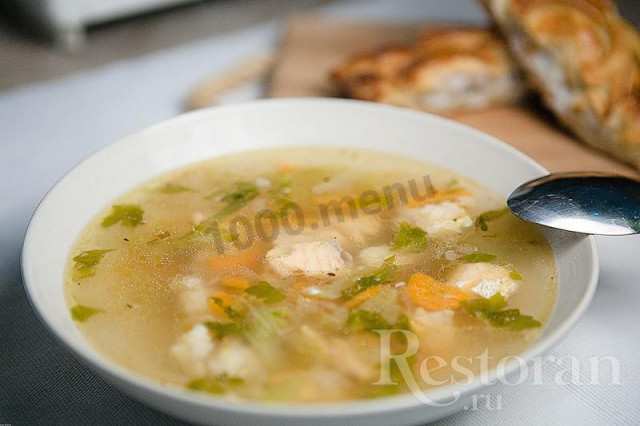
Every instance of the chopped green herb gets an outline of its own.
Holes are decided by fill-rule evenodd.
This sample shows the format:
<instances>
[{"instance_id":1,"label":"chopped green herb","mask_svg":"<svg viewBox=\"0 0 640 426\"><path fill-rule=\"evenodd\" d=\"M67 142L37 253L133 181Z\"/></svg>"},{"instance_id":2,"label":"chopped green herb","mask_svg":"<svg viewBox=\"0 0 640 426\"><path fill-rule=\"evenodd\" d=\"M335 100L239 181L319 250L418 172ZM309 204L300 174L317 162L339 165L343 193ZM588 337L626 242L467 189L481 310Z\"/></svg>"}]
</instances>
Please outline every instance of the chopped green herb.
<instances>
[{"instance_id":1,"label":"chopped green herb","mask_svg":"<svg viewBox=\"0 0 640 426\"><path fill-rule=\"evenodd\" d=\"M459 258L459 260L461 260L467 263L472 263L491 262L497 258L497 256L491 254L483 253L471 253L473 254L466 255Z\"/></svg>"},{"instance_id":2,"label":"chopped green herb","mask_svg":"<svg viewBox=\"0 0 640 426\"><path fill-rule=\"evenodd\" d=\"M522 280L524 279L522 275L514 268L512 268L512 270L510 272L509 277L514 280Z\"/></svg>"},{"instance_id":3,"label":"chopped green herb","mask_svg":"<svg viewBox=\"0 0 640 426\"><path fill-rule=\"evenodd\" d=\"M488 222L498 219L507 213L509 210L506 206L505 208L497 210L488 211L483 213L477 218L475 222L475 226L483 231L488 231Z\"/></svg>"},{"instance_id":4,"label":"chopped green herb","mask_svg":"<svg viewBox=\"0 0 640 426\"><path fill-rule=\"evenodd\" d=\"M391 329L391 325L379 314L375 312L363 310L357 310L350 313L347 319L347 328L355 332L379 330Z\"/></svg>"},{"instance_id":5,"label":"chopped green herb","mask_svg":"<svg viewBox=\"0 0 640 426\"><path fill-rule=\"evenodd\" d=\"M349 330L357 332L368 331L396 329L401 329L406 330L410 329L409 321L407 316L403 314L399 314L395 324L391 324L378 313L376 312L364 310L357 310L351 312L348 317L346 325Z\"/></svg>"},{"instance_id":6,"label":"chopped green herb","mask_svg":"<svg viewBox=\"0 0 640 426\"><path fill-rule=\"evenodd\" d=\"M102 221L102 227L109 227L119 222L123 225L129 227L135 227L143 223L143 215L144 213L140 206L131 204L125 205L116 205L112 206L112 213Z\"/></svg>"},{"instance_id":7,"label":"chopped green herb","mask_svg":"<svg viewBox=\"0 0 640 426\"><path fill-rule=\"evenodd\" d=\"M126 304L125 306L127 309L131 309L134 307L130 304Z\"/></svg>"},{"instance_id":8,"label":"chopped green herb","mask_svg":"<svg viewBox=\"0 0 640 426\"><path fill-rule=\"evenodd\" d=\"M507 306L505 299L500 293L497 293L490 298L482 299L474 299L463 301L462 305L465 311L471 315L487 321L493 326L515 330L522 330L530 328L540 327L541 323L530 316L521 314L519 309L502 310Z\"/></svg>"},{"instance_id":9,"label":"chopped green herb","mask_svg":"<svg viewBox=\"0 0 640 426\"><path fill-rule=\"evenodd\" d=\"M72 259L75 263L74 265L72 277L75 282L84 278L90 277L95 275L95 268L101 261L105 254L114 250L112 249L98 249L85 251Z\"/></svg>"},{"instance_id":10,"label":"chopped green herb","mask_svg":"<svg viewBox=\"0 0 640 426\"><path fill-rule=\"evenodd\" d=\"M396 329L409 330L411 329L409 319L407 315L403 313L402 313L400 314L399 314L394 328Z\"/></svg>"},{"instance_id":11,"label":"chopped green herb","mask_svg":"<svg viewBox=\"0 0 640 426\"><path fill-rule=\"evenodd\" d=\"M172 194L186 192L195 192L194 190L188 187L179 184L173 183L168 183L164 185L155 189L154 191L159 193L166 194Z\"/></svg>"},{"instance_id":12,"label":"chopped green herb","mask_svg":"<svg viewBox=\"0 0 640 426\"><path fill-rule=\"evenodd\" d=\"M239 210L247 205L247 204L260 195L258 188L254 184L247 182L238 182L235 187L231 192L227 193L220 198L220 201L226 204L222 209L215 214L212 218L218 220L223 218Z\"/></svg>"},{"instance_id":13,"label":"chopped green herb","mask_svg":"<svg viewBox=\"0 0 640 426\"><path fill-rule=\"evenodd\" d=\"M506 311L487 313L487 320L493 325L497 327L508 328L517 331L532 328L540 327L541 323L530 316L521 314L519 309L504 310Z\"/></svg>"},{"instance_id":14,"label":"chopped green herb","mask_svg":"<svg viewBox=\"0 0 640 426\"><path fill-rule=\"evenodd\" d=\"M342 291L342 295L344 299L350 299L359 293L369 288L374 286L388 283L393 281L393 278L398 268L393 263L395 260L395 256L385 259L385 263L372 274L360 278L350 287Z\"/></svg>"},{"instance_id":15,"label":"chopped green herb","mask_svg":"<svg viewBox=\"0 0 640 426\"><path fill-rule=\"evenodd\" d=\"M204 220L199 225L195 226L188 232L179 239L183 239L191 237L207 236L212 235L220 235L219 222L215 217L211 217Z\"/></svg>"},{"instance_id":16,"label":"chopped green herb","mask_svg":"<svg viewBox=\"0 0 640 426\"><path fill-rule=\"evenodd\" d=\"M230 335L234 335L242 333L243 329L243 324L238 322L217 322L209 321L204 323L205 326L219 338L225 337Z\"/></svg>"},{"instance_id":17,"label":"chopped green herb","mask_svg":"<svg viewBox=\"0 0 640 426\"><path fill-rule=\"evenodd\" d=\"M187 388L192 390L216 394L221 394L225 393L230 389L244 384L244 380L239 378L223 376L217 376L217 377L192 380L187 384Z\"/></svg>"},{"instance_id":18,"label":"chopped green herb","mask_svg":"<svg viewBox=\"0 0 640 426\"><path fill-rule=\"evenodd\" d=\"M79 322L84 322L94 315L98 313L102 312L102 310L82 305L77 305L70 309L71 315L73 320Z\"/></svg>"},{"instance_id":19,"label":"chopped green herb","mask_svg":"<svg viewBox=\"0 0 640 426\"><path fill-rule=\"evenodd\" d=\"M222 394L226 392L226 389L217 380L213 379L199 379L190 381L187 385L187 388L193 390L197 391L210 393L215 394Z\"/></svg>"},{"instance_id":20,"label":"chopped green herb","mask_svg":"<svg viewBox=\"0 0 640 426\"><path fill-rule=\"evenodd\" d=\"M245 293L252 295L259 299L263 300L267 304L272 304L280 302L286 299L286 296L284 295L278 290L265 281L262 281L257 284L246 289L245 288Z\"/></svg>"},{"instance_id":21,"label":"chopped green herb","mask_svg":"<svg viewBox=\"0 0 640 426\"><path fill-rule=\"evenodd\" d=\"M404 222L400 223L400 227L395 236L392 246L392 250L402 250L416 253L424 251L427 247L427 233L419 227L416 227Z\"/></svg>"},{"instance_id":22,"label":"chopped green herb","mask_svg":"<svg viewBox=\"0 0 640 426\"><path fill-rule=\"evenodd\" d=\"M496 293L496 294L489 298L470 299L462 302L463 308L470 314L479 317L484 314L488 312L495 312L499 311L503 309L507 306L506 302L504 298L500 293Z\"/></svg>"}]
</instances>

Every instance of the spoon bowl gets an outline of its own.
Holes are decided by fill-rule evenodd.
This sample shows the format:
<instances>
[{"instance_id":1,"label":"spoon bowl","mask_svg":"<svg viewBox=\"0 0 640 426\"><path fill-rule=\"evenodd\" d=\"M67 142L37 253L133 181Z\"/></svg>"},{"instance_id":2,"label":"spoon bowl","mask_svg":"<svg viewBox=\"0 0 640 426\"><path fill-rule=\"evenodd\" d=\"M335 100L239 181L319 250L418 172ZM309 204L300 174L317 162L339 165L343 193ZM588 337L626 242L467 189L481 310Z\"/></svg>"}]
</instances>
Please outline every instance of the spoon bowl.
<instances>
[{"instance_id":1,"label":"spoon bowl","mask_svg":"<svg viewBox=\"0 0 640 426\"><path fill-rule=\"evenodd\" d=\"M508 197L507 204L511 211L523 220L558 229L587 234L606 235L627 235L640 233L640 181L626 177L595 173L559 173L532 180L520 186Z\"/></svg>"}]
</instances>

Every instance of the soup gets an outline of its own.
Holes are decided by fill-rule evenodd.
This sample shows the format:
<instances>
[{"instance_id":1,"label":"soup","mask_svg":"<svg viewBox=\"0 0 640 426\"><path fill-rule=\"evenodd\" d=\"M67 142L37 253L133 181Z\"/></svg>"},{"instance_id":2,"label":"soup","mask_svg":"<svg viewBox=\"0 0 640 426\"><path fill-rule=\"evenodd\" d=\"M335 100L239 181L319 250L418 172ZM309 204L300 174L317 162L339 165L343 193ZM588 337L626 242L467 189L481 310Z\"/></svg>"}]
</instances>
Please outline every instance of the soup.
<instances>
[{"instance_id":1,"label":"soup","mask_svg":"<svg viewBox=\"0 0 640 426\"><path fill-rule=\"evenodd\" d=\"M240 153L208 160L168 174L141 185L108 206L83 231L69 257L65 285L71 315L88 341L102 354L135 373L166 383L231 399L287 401L330 401L379 397L468 380L508 356L516 355L530 344L552 312L556 292L555 263L549 244L536 228L510 215L501 196L462 176L415 160L372 151L343 149L294 148Z\"/></svg>"}]
</instances>

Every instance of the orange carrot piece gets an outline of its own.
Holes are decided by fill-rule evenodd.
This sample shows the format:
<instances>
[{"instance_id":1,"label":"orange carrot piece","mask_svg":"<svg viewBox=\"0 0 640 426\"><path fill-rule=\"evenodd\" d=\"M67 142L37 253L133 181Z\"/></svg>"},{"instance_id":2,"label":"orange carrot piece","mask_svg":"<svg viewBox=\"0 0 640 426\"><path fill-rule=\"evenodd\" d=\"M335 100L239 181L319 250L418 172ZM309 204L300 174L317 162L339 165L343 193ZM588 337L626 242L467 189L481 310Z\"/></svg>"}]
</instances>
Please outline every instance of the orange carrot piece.
<instances>
[{"instance_id":1,"label":"orange carrot piece","mask_svg":"<svg viewBox=\"0 0 640 426\"><path fill-rule=\"evenodd\" d=\"M249 287L250 283L248 279L243 277L233 277L229 279L222 282L223 286L233 289L240 290L244 290Z\"/></svg>"},{"instance_id":2,"label":"orange carrot piece","mask_svg":"<svg viewBox=\"0 0 640 426\"><path fill-rule=\"evenodd\" d=\"M280 163L278 167L278 171L283 172L291 171L292 170L296 168L297 167L289 163Z\"/></svg>"},{"instance_id":3,"label":"orange carrot piece","mask_svg":"<svg viewBox=\"0 0 640 426\"><path fill-rule=\"evenodd\" d=\"M225 254L212 256L208 261L209 264L218 275L229 276L235 275L244 267L253 270L257 270L261 264L261 256L264 254L263 245L256 242L249 247L234 254Z\"/></svg>"},{"instance_id":4,"label":"orange carrot piece","mask_svg":"<svg viewBox=\"0 0 640 426\"><path fill-rule=\"evenodd\" d=\"M423 200L418 201L410 197L408 200L407 206L412 208L416 207L420 207L426 205L439 203L445 201L450 201L459 199L459 198L471 196L470 192L464 189L457 189L449 191L436 191L431 198L429 197Z\"/></svg>"},{"instance_id":5,"label":"orange carrot piece","mask_svg":"<svg viewBox=\"0 0 640 426\"><path fill-rule=\"evenodd\" d=\"M427 275L420 273L415 273L410 278L407 284L407 290L413 302L417 305L431 311L450 309L458 309L462 301L467 299L471 296L466 292L456 287L445 284Z\"/></svg>"},{"instance_id":6,"label":"orange carrot piece","mask_svg":"<svg viewBox=\"0 0 640 426\"><path fill-rule=\"evenodd\" d=\"M346 302L347 308L352 309L360 305L381 291L382 286L374 286L365 290Z\"/></svg>"}]
</instances>

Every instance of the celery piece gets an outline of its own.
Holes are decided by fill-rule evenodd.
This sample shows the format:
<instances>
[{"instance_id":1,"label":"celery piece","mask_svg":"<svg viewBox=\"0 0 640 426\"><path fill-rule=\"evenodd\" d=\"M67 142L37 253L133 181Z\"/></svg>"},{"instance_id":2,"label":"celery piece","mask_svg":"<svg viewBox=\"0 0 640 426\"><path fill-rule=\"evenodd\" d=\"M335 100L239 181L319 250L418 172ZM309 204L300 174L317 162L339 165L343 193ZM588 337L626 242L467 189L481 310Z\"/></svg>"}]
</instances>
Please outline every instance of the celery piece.
<instances>
[{"instance_id":1,"label":"celery piece","mask_svg":"<svg viewBox=\"0 0 640 426\"><path fill-rule=\"evenodd\" d=\"M489 322L491 324L497 327L508 328L515 330L519 330L540 327L541 323L530 316L521 314L519 309L511 309L498 312L491 312L486 314L486 318Z\"/></svg>"},{"instance_id":2,"label":"celery piece","mask_svg":"<svg viewBox=\"0 0 640 426\"><path fill-rule=\"evenodd\" d=\"M471 315L482 318L483 315L489 312L496 312L505 308L507 304L502 294L497 293L489 298L468 299L462 302L462 307Z\"/></svg>"},{"instance_id":3,"label":"celery piece","mask_svg":"<svg viewBox=\"0 0 640 426\"><path fill-rule=\"evenodd\" d=\"M521 314L519 309L502 310L507 306L505 299L500 293L497 293L490 298L466 300L462 302L462 306L465 311L471 315L485 320L495 327L508 328L516 331L531 328L540 327L541 323L530 316Z\"/></svg>"},{"instance_id":4,"label":"celery piece","mask_svg":"<svg viewBox=\"0 0 640 426\"><path fill-rule=\"evenodd\" d=\"M404 222L400 223L400 227L395 236L392 246L392 250L402 250L416 253L424 251L427 247L427 233L419 227L416 227Z\"/></svg>"},{"instance_id":5,"label":"celery piece","mask_svg":"<svg viewBox=\"0 0 640 426\"><path fill-rule=\"evenodd\" d=\"M104 227L109 227L119 222L123 225L129 227L135 227L143 223L143 216L144 212L139 205L129 204L124 205L112 205L112 213L103 220L102 225Z\"/></svg>"},{"instance_id":6,"label":"celery piece","mask_svg":"<svg viewBox=\"0 0 640 426\"><path fill-rule=\"evenodd\" d=\"M225 393L232 388L243 385L245 381L239 378L223 376L215 376L217 377L212 377L193 380L187 383L186 387L192 390L216 394L221 394Z\"/></svg>"},{"instance_id":7,"label":"celery piece","mask_svg":"<svg viewBox=\"0 0 640 426\"><path fill-rule=\"evenodd\" d=\"M510 211L507 207L501 209L488 211L483 213L477 218L475 222L475 226L483 231L488 231L488 222L498 219Z\"/></svg>"},{"instance_id":8,"label":"celery piece","mask_svg":"<svg viewBox=\"0 0 640 426\"><path fill-rule=\"evenodd\" d=\"M410 330L409 318L404 314L399 314L395 323L396 324L391 324L378 313L376 312L360 309L350 313L347 319L346 325L348 329L358 332L364 331L387 330Z\"/></svg>"},{"instance_id":9,"label":"celery piece","mask_svg":"<svg viewBox=\"0 0 640 426\"><path fill-rule=\"evenodd\" d=\"M77 305L70 309L71 315L73 320L79 322L84 322L94 315L103 311L99 309L86 306L82 305Z\"/></svg>"},{"instance_id":10,"label":"celery piece","mask_svg":"<svg viewBox=\"0 0 640 426\"><path fill-rule=\"evenodd\" d=\"M509 276L511 279L520 281L524 279L522 275L514 268L511 269Z\"/></svg>"},{"instance_id":11,"label":"celery piece","mask_svg":"<svg viewBox=\"0 0 640 426\"><path fill-rule=\"evenodd\" d=\"M226 204L223 208L216 213L212 218L217 220L225 217L239 210L247 205L247 204L260 195L258 188L254 184L247 182L241 182L236 183L236 185L232 190L221 197L220 201Z\"/></svg>"},{"instance_id":12,"label":"celery piece","mask_svg":"<svg viewBox=\"0 0 640 426\"><path fill-rule=\"evenodd\" d=\"M225 337L230 335L234 335L242 333L243 329L243 324L239 322L219 322L209 321L204 323L205 326L219 338Z\"/></svg>"},{"instance_id":13,"label":"celery piece","mask_svg":"<svg viewBox=\"0 0 640 426\"><path fill-rule=\"evenodd\" d=\"M188 187L179 184L173 183L168 183L164 185L154 189L155 192L163 194L172 194L186 192L195 192L194 190Z\"/></svg>"},{"instance_id":14,"label":"celery piece","mask_svg":"<svg viewBox=\"0 0 640 426\"><path fill-rule=\"evenodd\" d=\"M471 253L473 254L466 255L459 258L459 260L461 260L467 263L472 263L491 262L497 258L498 257L492 254L482 253Z\"/></svg>"},{"instance_id":15,"label":"celery piece","mask_svg":"<svg viewBox=\"0 0 640 426\"><path fill-rule=\"evenodd\" d=\"M265 304L272 304L280 302L286 299L285 295L265 281L262 281L257 284L246 289L245 288L245 293L249 294L257 298L262 300Z\"/></svg>"},{"instance_id":16,"label":"celery piece","mask_svg":"<svg viewBox=\"0 0 640 426\"><path fill-rule=\"evenodd\" d=\"M188 232L179 239L193 237L215 235L220 235L219 223L217 219L212 217L202 221L199 225L195 226Z\"/></svg>"},{"instance_id":17,"label":"celery piece","mask_svg":"<svg viewBox=\"0 0 640 426\"><path fill-rule=\"evenodd\" d=\"M391 329L391 325L379 314L375 312L363 310L357 310L350 313L347 319L346 325L348 329L357 332Z\"/></svg>"},{"instance_id":18,"label":"celery piece","mask_svg":"<svg viewBox=\"0 0 640 426\"><path fill-rule=\"evenodd\" d=\"M397 270L397 266L392 264L395 259L394 255L386 260L384 264L370 275L364 276L356 280L356 282L350 287L342 291L342 295L344 299L350 299L359 293L369 288L374 286L388 283L392 281Z\"/></svg>"},{"instance_id":19,"label":"celery piece","mask_svg":"<svg viewBox=\"0 0 640 426\"><path fill-rule=\"evenodd\" d=\"M113 249L98 249L92 250L84 251L72 259L75 262L72 277L76 281L95 275L95 267L99 264L106 253L113 251Z\"/></svg>"},{"instance_id":20,"label":"celery piece","mask_svg":"<svg viewBox=\"0 0 640 426\"><path fill-rule=\"evenodd\" d=\"M407 315L403 313L400 313L397 318L394 327L396 329L406 330L410 330L411 328L409 319Z\"/></svg>"}]
</instances>

